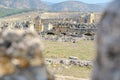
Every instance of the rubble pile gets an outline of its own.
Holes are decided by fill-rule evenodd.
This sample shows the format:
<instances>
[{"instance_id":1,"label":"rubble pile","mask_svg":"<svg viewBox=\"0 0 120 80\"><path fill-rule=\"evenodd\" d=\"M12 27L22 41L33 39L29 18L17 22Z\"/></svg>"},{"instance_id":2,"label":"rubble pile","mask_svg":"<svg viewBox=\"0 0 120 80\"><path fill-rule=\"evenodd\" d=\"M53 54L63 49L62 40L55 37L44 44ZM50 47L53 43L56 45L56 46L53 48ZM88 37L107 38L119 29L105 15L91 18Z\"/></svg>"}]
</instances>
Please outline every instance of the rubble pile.
<instances>
[{"instance_id":1,"label":"rubble pile","mask_svg":"<svg viewBox=\"0 0 120 80\"><path fill-rule=\"evenodd\" d=\"M84 60L80 60L70 59L64 59L60 58L62 59L48 59L44 60L46 61L46 64L51 64L49 65L56 64L62 64L68 66L72 65L82 67L93 66L93 61Z\"/></svg>"}]
</instances>

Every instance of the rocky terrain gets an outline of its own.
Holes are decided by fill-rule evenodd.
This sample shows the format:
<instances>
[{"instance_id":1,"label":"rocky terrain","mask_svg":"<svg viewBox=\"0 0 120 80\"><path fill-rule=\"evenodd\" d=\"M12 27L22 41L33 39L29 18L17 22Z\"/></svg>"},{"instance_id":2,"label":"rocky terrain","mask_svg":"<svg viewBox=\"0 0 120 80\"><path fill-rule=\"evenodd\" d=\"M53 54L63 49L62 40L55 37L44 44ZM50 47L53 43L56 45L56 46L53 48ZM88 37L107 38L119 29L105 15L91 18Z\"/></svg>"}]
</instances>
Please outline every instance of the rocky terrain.
<instances>
[{"instance_id":1,"label":"rocky terrain","mask_svg":"<svg viewBox=\"0 0 120 80\"><path fill-rule=\"evenodd\" d=\"M45 64L52 64L50 65L57 64L62 64L67 66L71 66L72 65L82 67L93 66L93 62L92 61L84 60L80 60L76 59L72 58L74 59L70 58L72 59L68 58L70 59L60 58L55 58L57 59L53 58L49 59L50 58L46 58L45 62L47 63Z\"/></svg>"}]
</instances>

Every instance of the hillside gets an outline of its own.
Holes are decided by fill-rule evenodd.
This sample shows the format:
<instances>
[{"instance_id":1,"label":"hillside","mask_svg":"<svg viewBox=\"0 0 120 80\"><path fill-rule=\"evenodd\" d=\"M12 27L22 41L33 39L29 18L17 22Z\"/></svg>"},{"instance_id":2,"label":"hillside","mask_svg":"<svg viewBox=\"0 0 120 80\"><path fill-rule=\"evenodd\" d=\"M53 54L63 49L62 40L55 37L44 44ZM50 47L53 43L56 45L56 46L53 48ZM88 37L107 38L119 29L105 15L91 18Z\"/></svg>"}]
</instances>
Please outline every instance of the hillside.
<instances>
[{"instance_id":1,"label":"hillside","mask_svg":"<svg viewBox=\"0 0 120 80\"><path fill-rule=\"evenodd\" d=\"M2 7L13 8L23 9L24 8L37 9L41 9L49 11L98 11L96 12L101 11L103 10L103 6L102 5L90 4L84 3L79 1L69 0L71 1L66 1L58 3L54 3L54 4L47 2L39 0L0 0L0 4Z\"/></svg>"},{"instance_id":2,"label":"hillside","mask_svg":"<svg viewBox=\"0 0 120 80\"><path fill-rule=\"evenodd\" d=\"M105 9L105 5L107 4L102 5L104 4L100 5L102 4L89 4L78 1L71 0L58 3L52 3L39 0L0 0L0 17L3 17L16 14L24 12L27 12L35 10L44 11L56 12L60 12L63 11L61 12L69 11L67 12L71 11L80 12L78 11L85 12L100 12L104 10Z\"/></svg>"},{"instance_id":3,"label":"hillside","mask_svg":"<svg viewBox=\"0 0 120 80\"><path fill-rule=\"evenodd\" d=\"M12 15L20 13L26 12L35 11L32 9L25 9L27 8L23 9L16 9L4 8L0 8L0 18L3 17Z\"/></svg>"},{"instance_id":4,"label":"hillside","mask_svg":"<svg viewBox=\"0 0 120 80\"><path fill-rule=\"evenodd\" d=\"M54 11L81 11L85 12L90 11L95 12L93 11L98 12L103 10L103 7L99 5L93 4L89 4L78 1L67 1L59 3L52 5L53 12Z\"/></svg>"},{"instance_id":5,"label":"hillside","mask_svg":"<svg viewBox=\"0 0 120 80\"><path fill-rule=\"evenodd\" d=\"M38 9L42 9L46 10L50 7L49 6L40 0L0 0L0 5L1 5L8 8L16 8L20 9L27 8Z\"/></svg>"}]
</instances>

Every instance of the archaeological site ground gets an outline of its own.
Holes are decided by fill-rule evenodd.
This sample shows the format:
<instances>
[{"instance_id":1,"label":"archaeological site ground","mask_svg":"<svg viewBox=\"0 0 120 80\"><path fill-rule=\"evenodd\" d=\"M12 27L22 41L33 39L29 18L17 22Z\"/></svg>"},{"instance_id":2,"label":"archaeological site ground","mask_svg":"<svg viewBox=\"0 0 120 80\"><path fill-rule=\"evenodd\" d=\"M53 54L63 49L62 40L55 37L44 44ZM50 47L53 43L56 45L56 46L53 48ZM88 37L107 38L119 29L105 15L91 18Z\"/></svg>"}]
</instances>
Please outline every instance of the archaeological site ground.
<instances>
[{"instance_id":1,"label":"archaeological site ground","mask_svg":"<svg viewBox=\"0 0 120 80\"><path fill-rule=\"evenodd\" d=\"M106 7L110 2L102 3L104 4L98 3L93 3L87 2L87 3L83 0L66 0L58 2L54 2L43 0L0 0L0 80L90 80L95 58L96 57L97 49L96 42L97 44L97 37L98 25L100 21L104 11ZM9 66L11 67L6 67Z\"/></svg>"}]
</instances>

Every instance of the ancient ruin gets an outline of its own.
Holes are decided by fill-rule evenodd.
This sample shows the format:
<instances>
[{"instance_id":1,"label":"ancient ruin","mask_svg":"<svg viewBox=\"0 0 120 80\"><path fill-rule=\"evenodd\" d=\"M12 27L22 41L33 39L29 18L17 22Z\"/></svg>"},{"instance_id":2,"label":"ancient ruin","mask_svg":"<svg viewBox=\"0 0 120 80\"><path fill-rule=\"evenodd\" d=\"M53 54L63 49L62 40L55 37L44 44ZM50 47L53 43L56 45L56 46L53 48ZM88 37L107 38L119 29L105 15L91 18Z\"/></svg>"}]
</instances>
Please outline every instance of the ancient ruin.
<instances>
[{"instance_id":1,"label":"ancient ruin","mask_svg":"<svg viewBox=\"0 0 120 80\"><path fill-rule=\"evenodd\" d=\"M99 19L100 14L96 13L73 13L77 15L67 14L69 13L65 13L57 14L57 13L55 14L60 16L60 17L56 17L52 15L56 13L50 13L49 15L44 13L43 14L43 15L37 16L33 18L26 20L22 21L24 20L8 22L1 22L0 29L3 30L12 29L16 28L22 30L27 30L34 31L34 30L39 34L41 35L43 39L47 40L47 37L49 41L51 37L49 36L57 36L57 39L54 38L50 40L58 40L60 38L65 37L69 38L73 37L72 42L73 40L74 42L74 37L81 38L87 40L94 40L96 36L95 36L97 29L96 25L99 20L98 17ZM72 41L70 40L66 39L68 40L63 39L62 41ZM45 17L43 17L44 14ZM62 15L64 17L61 17Z\"/></svg>"}]
</instances>

